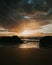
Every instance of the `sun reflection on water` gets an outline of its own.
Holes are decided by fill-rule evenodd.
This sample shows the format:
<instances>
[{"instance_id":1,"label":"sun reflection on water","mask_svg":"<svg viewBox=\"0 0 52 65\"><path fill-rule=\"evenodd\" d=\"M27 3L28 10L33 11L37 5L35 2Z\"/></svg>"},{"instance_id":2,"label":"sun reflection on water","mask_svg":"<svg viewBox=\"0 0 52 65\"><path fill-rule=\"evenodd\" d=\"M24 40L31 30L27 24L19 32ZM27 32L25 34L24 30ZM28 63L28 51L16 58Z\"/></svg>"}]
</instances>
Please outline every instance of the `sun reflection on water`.
<instances>
[{"instance_id":1,"label":"sun reflection on water","mask_svg":"<svg viewBox=\"0 0 52 65\"><path fill-rule=\"evenodd\" d=\"M39 44L37 43L29 42L31 43L27 43L19 45L19 48L39 48Z\"/></svg>"}]
</instances>

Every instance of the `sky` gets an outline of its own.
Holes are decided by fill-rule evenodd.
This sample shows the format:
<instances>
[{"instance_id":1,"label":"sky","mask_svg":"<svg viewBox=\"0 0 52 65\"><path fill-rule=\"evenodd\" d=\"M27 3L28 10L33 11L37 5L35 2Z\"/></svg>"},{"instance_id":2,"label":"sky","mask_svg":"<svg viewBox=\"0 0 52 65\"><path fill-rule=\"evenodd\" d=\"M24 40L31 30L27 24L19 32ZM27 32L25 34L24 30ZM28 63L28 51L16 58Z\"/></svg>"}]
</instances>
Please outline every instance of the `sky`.
<instances>
[{"instance_id":1,"label":"sky","mask_svg":"<svg viewBox=\"0 0 52 65\"><path fill-rule=\"evenodd\" d=\"M51 34L52 32L52 28L51 30L52 24L52 0L0 0L0 27L3 27L1 28L6 29L11 32L17 32L18 34L22 32L23 34L23 31L27 31L28 29L29 33L31 31L30 35L31 34L32 35L36 35L34 34L36 30L36 34L38 32L39 34L39 32L43 33L47 33Z\"/></svg>"}]
</instances>

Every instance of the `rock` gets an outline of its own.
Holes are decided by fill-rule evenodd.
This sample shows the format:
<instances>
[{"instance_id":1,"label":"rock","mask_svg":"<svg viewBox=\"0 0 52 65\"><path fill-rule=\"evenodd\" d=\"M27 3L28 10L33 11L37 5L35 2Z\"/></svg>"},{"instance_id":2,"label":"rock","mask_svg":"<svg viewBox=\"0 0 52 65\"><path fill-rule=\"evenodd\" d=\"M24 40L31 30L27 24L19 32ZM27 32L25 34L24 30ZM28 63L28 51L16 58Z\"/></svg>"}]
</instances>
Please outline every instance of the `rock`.
<instances>
[{"instance_id":1,"label":"rock","mask_svg":"<svg viewBox=\"0 0 52 65\"><path fill-rule=\"evenodd\" d=\"M17 45L23 43L23 41L17 36L4 36L0 37L0 44L5 45Z\"/></svg>"},{"instance_id":2,"label":"rock","mask_svg":"<svg viewBox=\"0 0 52 65\"><path fill-rule=\"evenodd\" d=\"M41 38L39 43L39 47L42 48L52 48L52 36L46 36L42 38Z\"/></svg>"}]
</instances>

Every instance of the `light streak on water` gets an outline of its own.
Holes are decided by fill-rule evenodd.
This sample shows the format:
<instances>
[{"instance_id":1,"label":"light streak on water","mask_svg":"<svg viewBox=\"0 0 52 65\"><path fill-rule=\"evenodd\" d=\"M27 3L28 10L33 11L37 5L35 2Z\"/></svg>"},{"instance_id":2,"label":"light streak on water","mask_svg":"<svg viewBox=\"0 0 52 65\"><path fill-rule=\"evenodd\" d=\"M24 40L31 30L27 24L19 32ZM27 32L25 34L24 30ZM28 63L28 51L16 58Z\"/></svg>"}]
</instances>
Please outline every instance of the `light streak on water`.
<instances>
[{"instance_id":1,"label":"light streak on water","mask_svg":"<svg viewBox=\"0 0 52 65\"><path fill-rule=\"evenodd\" d=\"M19 48L39 48L39 43L36 43L30 42L28 43L27 43L19 45Z\"/></svg>"}]
</instances>

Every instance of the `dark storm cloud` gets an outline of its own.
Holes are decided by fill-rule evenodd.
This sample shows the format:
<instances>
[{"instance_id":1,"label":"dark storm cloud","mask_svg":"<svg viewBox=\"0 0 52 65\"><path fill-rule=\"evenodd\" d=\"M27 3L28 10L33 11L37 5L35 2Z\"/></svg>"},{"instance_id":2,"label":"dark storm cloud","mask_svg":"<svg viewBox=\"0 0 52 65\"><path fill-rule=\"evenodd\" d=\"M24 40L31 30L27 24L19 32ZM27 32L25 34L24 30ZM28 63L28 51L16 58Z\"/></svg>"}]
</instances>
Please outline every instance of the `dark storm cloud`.
<instances>
[{"instance_id":1,"label":"dark storm cloud","mask_svg":"<svg viewBox=\"0 0 52 65\"><path fill-rule=\"evenodd\" d=\"M52 0L44 0L46 1L49 8L52 8Z\"/></svg>"},{"instance_id":2,"label":"dark storm cloud","mask_svg":"<svg viewBox=\"0 0 52 65\"><path fill-rule=\"evenodd\" d=\"M35 13L33 12L41 10L44 11L48 9L46 8L50 8L52 4L51 5L52 1L50 0L0 0L0 25L4 25L2 26L7 27L9 28L13 26L17 23L20 23L20 21L23 17L24 16L19 13L23 12L31 14L29 13ZM38 18L37 16L36 20Z\"/></svg>"},{"instance_id":3,"label":"dark storm cloud","mask_svg":"<svg viewBox=\"0 0 52 65\"><path fill-rule=\"evenodd\" d=\"M37 14L32 17L34 19L43 21L46 20L52 20L52 14L46 13L42 13L42 12L38 14Z\"/></svg>"},{"instance_id":4,"label":"dark storm cloud","mask_svg":"<svg viewBox=\"0 0 52 65\"><path fill-rule=\"evenodd\" d=\"M0 0L0 24L4 26L5 27L12 27L10 26L15 25L18 20L22 18L21 17L16 11L17 11L15 5L15 4L17 0L13 1L15 0Z\"/></svg>"}]
</instances>

